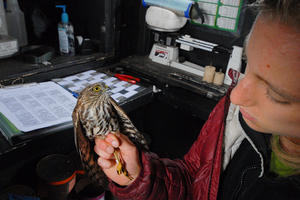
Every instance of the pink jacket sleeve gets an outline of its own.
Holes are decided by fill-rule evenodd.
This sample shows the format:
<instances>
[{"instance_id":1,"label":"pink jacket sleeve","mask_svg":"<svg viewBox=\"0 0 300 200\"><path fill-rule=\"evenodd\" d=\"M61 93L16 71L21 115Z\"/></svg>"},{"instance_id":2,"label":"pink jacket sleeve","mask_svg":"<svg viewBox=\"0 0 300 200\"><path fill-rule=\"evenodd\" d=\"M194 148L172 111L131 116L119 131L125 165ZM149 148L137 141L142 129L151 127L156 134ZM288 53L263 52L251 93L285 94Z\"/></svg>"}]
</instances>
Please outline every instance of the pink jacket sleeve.
<instances>
[{"instance_id":1,"label":"pink jacket sleeve","mask_svg":"<svg viewBox=\"0 0 300 200\"><path fill-rule=\"evenodd\" d=\"M187 170L186 169L183 162L179 160L161 159L154 153L142 153L141 157L142 159L143 169L141 173L137 179L133 183L126 187L120 187L112 183L110 186L111 192L119 199L138 200L153 199L157 200L176 199L191 199L191 180Z\"/></svg>"}]
</instances>

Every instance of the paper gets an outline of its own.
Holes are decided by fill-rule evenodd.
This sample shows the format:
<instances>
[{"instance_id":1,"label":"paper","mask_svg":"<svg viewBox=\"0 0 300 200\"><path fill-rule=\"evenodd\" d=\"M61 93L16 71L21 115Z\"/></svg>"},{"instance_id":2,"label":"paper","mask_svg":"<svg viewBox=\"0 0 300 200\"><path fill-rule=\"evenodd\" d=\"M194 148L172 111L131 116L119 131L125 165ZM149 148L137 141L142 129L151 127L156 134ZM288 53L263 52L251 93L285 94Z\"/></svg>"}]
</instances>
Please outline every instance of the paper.
<instances>
[{"instance_id":1,"label":"paper","mask_svg":"<svg viewBox=\"0 0 300 200\"><path fill-rule=\"evenodd\" d=\"M110 75L93 70L90 70L70 76L62 78L57 79L53 79L53 81L66 88L72 91L73 92L79 93L88 85L99 82L102 82L109 86L108 94L117 102L120 103L124 101L133 96L139 92L145 89L144 87L137 84L133 84L123 81L120 80Z\"/></svg>"},{"instance_id":2,"label":"paper","mask_svg":"<svg viewBox=\"0 0 300 200\"><path fill-rule=\"evenodd\" d=\"M24 132L28 132L34 130L51 126L71 121L72 119L72 113L77 101L75 97L69 92L63 88L59 85L53 82L44 82L38 84L21 87L13 88L6 88L0 89L0 112L4 114L18 129Z\"/></svg>"}]
</instances>

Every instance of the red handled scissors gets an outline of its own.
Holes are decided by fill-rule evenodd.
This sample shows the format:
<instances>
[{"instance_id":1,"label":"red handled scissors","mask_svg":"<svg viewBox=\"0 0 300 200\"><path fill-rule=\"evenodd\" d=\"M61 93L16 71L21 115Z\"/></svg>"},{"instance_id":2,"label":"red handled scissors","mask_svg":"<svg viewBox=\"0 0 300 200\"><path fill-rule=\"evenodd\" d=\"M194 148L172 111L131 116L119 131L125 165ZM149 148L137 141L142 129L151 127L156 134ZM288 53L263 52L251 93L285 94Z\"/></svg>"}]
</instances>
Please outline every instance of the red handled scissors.
<instances>
[{"instance_id":1,"label":"red handled scissors","mask_svg":"<svg viewBox=\"0 0 300 200\"><path fill-rule=\"evenodd\" d=\"M132 76L131 75L119 74L115 74L114 76L123 81L124 81L134 84L137 82L140 82L140 79Z\"/></svg>"}]
</instances>

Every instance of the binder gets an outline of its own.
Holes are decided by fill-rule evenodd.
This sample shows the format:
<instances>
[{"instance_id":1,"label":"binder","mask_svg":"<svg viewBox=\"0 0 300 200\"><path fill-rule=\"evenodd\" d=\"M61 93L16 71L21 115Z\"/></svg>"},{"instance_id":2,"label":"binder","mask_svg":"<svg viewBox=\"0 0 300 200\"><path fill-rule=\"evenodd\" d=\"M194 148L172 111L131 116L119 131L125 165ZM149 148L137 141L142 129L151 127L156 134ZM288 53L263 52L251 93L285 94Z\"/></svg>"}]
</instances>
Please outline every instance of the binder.
<instances>
[{"instance_id":1,"label":"binder","mask_svg":"<svg viewBox=\"0 0 300 200\"><path fill-rule=\"evenodd\" d=\"M23 142L18 139L18 136L20 136L24 133L15 127L13 123L11 123L0 111L0 130L2 134L7 140L11 145L14 145L21 142Z\"/></svg>"}]
</instances>

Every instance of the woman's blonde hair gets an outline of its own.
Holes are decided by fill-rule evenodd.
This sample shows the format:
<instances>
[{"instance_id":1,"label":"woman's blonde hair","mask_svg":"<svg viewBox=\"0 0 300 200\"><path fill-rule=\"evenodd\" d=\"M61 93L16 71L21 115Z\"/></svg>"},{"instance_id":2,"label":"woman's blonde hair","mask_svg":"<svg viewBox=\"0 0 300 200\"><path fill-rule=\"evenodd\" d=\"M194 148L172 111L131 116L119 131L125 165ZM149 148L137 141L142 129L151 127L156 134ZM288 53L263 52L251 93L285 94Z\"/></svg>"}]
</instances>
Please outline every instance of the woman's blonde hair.
<instances>
[{"instance_id":1,"label":"woman's blonde hair","mask_svg":"<svg viewBox=\"0 0 300 200\"><path fill-rule=\"evenodd\" d=\"M266 16L271 18L272 19L278 19L282 22L289 25L296 26L299 30L300 28L300 0L257 0L253 5L258 8L259 11Z\"/></svg>"}]
</instances>

